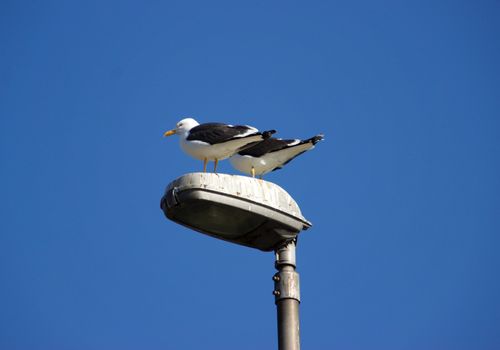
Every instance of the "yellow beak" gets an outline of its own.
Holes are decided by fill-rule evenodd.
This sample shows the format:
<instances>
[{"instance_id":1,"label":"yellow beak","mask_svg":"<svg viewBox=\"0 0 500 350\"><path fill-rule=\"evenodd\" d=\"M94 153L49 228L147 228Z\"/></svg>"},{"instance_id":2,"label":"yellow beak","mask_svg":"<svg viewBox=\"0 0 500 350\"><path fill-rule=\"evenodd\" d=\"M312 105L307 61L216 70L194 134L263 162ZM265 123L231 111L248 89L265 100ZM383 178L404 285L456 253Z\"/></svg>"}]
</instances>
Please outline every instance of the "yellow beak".
<instances>
[{"instance_id":1,"label":"yellow beak","mask_svg":"<svg viewBox=\"0 0 500 350\"><path fill-rule=\"evenodd\" d=\"M163 136L165 137L170 136L176 134L176 130L174 129L172 130L168 130L170 131L165 132Z\"/></svg>"}]
</instances>

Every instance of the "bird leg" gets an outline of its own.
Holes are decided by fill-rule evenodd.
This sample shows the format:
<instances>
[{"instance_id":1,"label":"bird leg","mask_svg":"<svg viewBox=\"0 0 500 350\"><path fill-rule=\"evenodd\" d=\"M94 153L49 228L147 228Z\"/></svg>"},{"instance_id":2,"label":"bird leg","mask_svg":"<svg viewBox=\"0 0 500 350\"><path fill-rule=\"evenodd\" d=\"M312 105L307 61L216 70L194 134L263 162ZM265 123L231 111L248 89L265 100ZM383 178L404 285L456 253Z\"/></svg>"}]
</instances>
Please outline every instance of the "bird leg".
<instances>
[{"instance_id":1,"label":"bird leg","mask_svg":"<svg viewBox=\"0 0 500 350\"><path fill-rule=\"evenodd\" d=\"M214 173L216 173L216 171L218 163L218 159L214 159Z\"/></svg>"},{"instance_id":2,"label":"bird leg","mask_svg":"<svg viewBox=\"0 0 500 350\"><path fill-rule=\"evenodd\" d=\"M255 178L255 168L253 167L252 166L251 171L252 177Z\"/></svg>"},{"instance_id":3,"label":"bird leg","mask_svg":"<svg viewBox=\"0 0 500 350\"><path fill-rule=\"evenodd\" d=\"M206 158L204 158L204 161L203 172L206 172L206 170L208 159Z\"/></svg>"}]
</instances>

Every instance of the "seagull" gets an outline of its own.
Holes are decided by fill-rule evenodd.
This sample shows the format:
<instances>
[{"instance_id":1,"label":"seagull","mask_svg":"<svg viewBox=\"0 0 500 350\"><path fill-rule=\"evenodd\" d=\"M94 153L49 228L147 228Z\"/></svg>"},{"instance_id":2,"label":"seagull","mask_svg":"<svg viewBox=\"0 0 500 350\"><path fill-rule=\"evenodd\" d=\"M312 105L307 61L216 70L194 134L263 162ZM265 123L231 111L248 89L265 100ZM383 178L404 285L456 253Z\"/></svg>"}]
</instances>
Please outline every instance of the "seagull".
<instances>
[{"instance_id":1,"label":"seagull","mask_svg":"<svg viewBox=\"0 0 500 350\"><path fill-rule=\"evenodd\" d=\"M313 149L317 142L323 140L324 134L319 134L306 140L293 139L285 140L272 137L239 152L230 158L230 162L233 167L241 172L252 175L252 177L259 175L261 179L263 175L275 170L281 169L285 165L301 154L309 150Z\"/></svg>"},{"instance_id":2,"label":"seagull","mask_svg":"<svg viewBox=\"0 0 500 350\"><path fill-rule=\"evenodd\" d=\"M170 130L164 133L165 137L177 134L180 136L180 145L184 152L195 158L204 161L203 171L206 172L207 162L213 159L214 163L214 172L216 172L218 161L228 158L238 152L258 143L274 134L275 130L260 132L255 128L247 125L232 125L220 123L208 123L200 124L195 120L191 118L185 118L178 122L175 129Z\"/></svg>"}]
</instances>

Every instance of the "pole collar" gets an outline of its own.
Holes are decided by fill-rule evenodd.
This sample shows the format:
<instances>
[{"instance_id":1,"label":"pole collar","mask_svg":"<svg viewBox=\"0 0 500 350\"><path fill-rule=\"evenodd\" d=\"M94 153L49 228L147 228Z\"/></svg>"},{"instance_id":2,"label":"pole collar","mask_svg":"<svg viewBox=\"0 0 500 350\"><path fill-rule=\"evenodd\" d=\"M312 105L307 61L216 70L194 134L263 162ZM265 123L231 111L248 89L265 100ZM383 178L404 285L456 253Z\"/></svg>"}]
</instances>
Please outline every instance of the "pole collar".
<instances>
[{"instance_id":1,"label":"pole collar","mask_svg":"<svg viewBox=\"0 0 500 350\"><path fill-rule=\"evenodd\" d=\"M279 271L273 276L274 284L274 289L273 293L275 297L275 304L281 300L286 299L294 299L300 302L300 285L299 274L294 271Z\"/></svg>"}]
</instances>

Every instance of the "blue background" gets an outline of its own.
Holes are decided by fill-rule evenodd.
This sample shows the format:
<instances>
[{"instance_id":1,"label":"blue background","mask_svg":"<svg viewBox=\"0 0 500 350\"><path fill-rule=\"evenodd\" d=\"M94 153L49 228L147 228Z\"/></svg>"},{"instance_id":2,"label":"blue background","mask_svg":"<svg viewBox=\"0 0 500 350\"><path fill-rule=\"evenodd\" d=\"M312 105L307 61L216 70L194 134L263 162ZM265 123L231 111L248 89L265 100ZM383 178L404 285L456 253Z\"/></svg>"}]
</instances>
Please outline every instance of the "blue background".
<instances>
[{"instance_id":1,"label":"blue background","mask_svg":"<svg viewBox=\"0 0 500 350\"><path fill-rule=\"evenodd\" d=\"M185 115L206 122L244 123L263 129L276 128L283 138L306 138L323 131L327 139L283 169L265 177L286 189L295 198L314 227L301 235L297 259L302 283L301 328L303 349L500 349L500 222L500 63L500 3L496 1L382 1L288 2L283 1L223 2L163 1L2 1L0 7L0 349L272 349L277 347L274 299L271 293L274 255L218 241L195 233L166 220L158 205L165 186L176 177L202 168L202 163L182 154L176 139L161 136ZM235 173L226 162L222 162L220 172Z\"/></svg>"}]
</instances>

